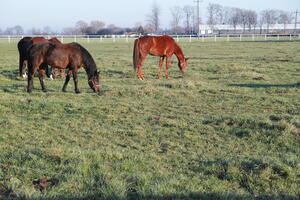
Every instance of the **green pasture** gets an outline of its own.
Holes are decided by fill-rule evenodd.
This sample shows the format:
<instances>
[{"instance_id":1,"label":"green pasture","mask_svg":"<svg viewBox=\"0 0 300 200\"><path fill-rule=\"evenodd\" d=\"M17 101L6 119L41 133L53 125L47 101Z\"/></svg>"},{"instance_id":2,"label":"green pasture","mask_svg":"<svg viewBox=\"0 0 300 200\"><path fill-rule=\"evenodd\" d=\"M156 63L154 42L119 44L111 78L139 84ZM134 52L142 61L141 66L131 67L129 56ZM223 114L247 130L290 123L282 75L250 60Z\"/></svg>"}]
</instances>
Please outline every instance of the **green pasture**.
<instances>
[{"instance_id":1,"label":"green pasture","mask_svg":"<svg viewBox=\"0 0 300 200\"><path fill-rule=\"evenodd\" d=\"M195 38L191 43L187 39L178 41L186 56L190 58L186 75L182 76L179 71L175 57L173 57L169 80L156 80L159 58L149 56L145 62L143 68L146 80L141 82L133 71L132 60L133 40L91 39L76 39L92 54L100 71L101 92L97 95L89 88L84 70L80 69L79 80L79 88L82 94L75 94L73 80L69 82L68 93L61 92L64 80L59 78L54 80L46 79L47 93L42 93L37 76L34 80L35 88L30 95L26 91L27 80L18 76L18 63L17 40L13 39L9 42L5 39L0 39L0 199L64 200L83 199L260 199L299 199L300 189L300 42L297 38L281 40L276 39L256 41L249 40L240 42L238 37L233 41L227 42L225 37L222 41L203 41ZM50 184L45 186L38 183L40 179L49 180ZM70 42L74 39L64 39L64 42Z\"/></svg>"}]
</instances>

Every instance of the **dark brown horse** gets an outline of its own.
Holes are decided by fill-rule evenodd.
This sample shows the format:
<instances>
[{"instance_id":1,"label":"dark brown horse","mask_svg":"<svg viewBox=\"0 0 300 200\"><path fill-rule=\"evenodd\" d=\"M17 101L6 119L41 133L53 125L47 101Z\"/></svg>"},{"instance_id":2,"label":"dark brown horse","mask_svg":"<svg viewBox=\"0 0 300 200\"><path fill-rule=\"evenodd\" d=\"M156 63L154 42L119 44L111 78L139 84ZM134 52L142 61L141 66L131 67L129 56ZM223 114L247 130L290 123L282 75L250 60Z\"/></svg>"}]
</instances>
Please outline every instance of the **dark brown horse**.
<instances>
[{"instance_id":1,"label":"dark brown horse","mask_svg":"<svg viewBox=\"0 0 300 200\"><path fill-rule=\"evenodd\" d=\"M155 56L160 56L159 69L157 75L159 79L161 79L160 72L161 74L162 65L165 58L166 58L166 78L169 78L168 72L171 61L171 58L174 53L178 59L178 66L182 73L186 73L186 69L187 63L188 58L185 58L181 49L177 43L175 42L173 38L167 35L161 36L144 36L140 38L135 40L133 54L133 58L134 68L136 72L137 70L137 75L139 79L144 80L144 76L142 72L142 65L145 59L148 54Z\"/></svg>"},{"instance_id":2,"label":"dark brown horse","mask_svg":"<svg viewBox=\"0 0 300 200\"><path fill-rule=\"evenodd\" d=\"M26 72L25 72L27 64L28 64L28 48L32 45L38 44L43 42L47 42L49 41L54 43L55 44L63 44L55 37L54 37L48 40L43 37L23 37L18 43L19 59L19 72L20 76L26 77ZM61 73L64 74L64 72ZM47 67L46 69L48 69ZM49 74L48 72L47 74Z\"/></svg>"},{"instance_id":3,"label":"dark brown horse","mask_svg":"<svg viewBox=\"0 0 300 200\"><path fill-rule=\"evenodd\" d=\"M99 83L99 72L97 72L96 64L94 60L88 51L83 47L77 43L61 44L57 45L53 43L48 42L37 44L32 46L29 51L28 62L28 84L27 91L31 92L33 85L33 76L35 72L39 69L39 78L41 86L43 91L46 92L45 84L43 79L45 74L45 66L49 65L54 68L65 69L69 69L64 85L62 89L66 93L66 88L72 74L73 74L73 78L75 87L75 92L80 93L78 86L78 80L77 73L79 68L84 67L85 70L88 76L88 83L91 89L95 92L100 90Z\"/></svg>"}]
</instances>

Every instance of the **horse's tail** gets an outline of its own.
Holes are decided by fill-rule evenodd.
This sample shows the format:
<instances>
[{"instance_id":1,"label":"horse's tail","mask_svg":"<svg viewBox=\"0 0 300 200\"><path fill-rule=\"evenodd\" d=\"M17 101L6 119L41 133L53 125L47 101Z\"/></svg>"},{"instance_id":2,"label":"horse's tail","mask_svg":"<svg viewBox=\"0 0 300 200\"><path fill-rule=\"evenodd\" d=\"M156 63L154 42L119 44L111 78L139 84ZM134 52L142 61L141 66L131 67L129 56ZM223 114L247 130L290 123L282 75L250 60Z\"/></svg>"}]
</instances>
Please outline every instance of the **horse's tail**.
<instances>
[{"instance_id":1,"label":"horse's tail","mask_svg":"<svg viewBox=\"0 0 300 200\"><path fill-rule=\"evenodd\" d=\"M139 39L136 39L134 43L133 56L133 60L134 70L136 71L138 67L137 64L138 66L138 61L140 53L139 50Z\"/></svg>"},{"instance_id":2,"label":"horse's tail","mask_svg":"<svg viewBox=\"0 0 300 200\"><path fill-rule=\"evenodd\" d=\"M27 47L30 45L31 37L25 37L23 38L19 41L17 45L19 53L19 70L20 76L22 76L24 72L24 61L28 59L27 56Z\"/></svg>"}]
</instances>

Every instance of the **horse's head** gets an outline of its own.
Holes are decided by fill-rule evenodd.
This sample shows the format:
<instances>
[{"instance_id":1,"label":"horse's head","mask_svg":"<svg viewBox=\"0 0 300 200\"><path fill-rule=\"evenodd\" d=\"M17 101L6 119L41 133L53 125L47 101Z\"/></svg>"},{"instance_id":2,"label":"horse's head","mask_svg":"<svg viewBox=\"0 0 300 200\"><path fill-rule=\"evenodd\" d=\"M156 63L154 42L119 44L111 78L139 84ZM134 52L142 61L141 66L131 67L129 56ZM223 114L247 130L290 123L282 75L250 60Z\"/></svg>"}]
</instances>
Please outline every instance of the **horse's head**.
<instances>
[{"instance_id":1,"label":"horse's head","mask_svg":"<svg viewBox=\"0 0 300 200\"><path fill-rule=\"evenodd\" d=\"M91 89L95 92L100 91L101 87L100 89L99 80L99 72L97 71L95 71L93 75L89 77L89 78L88 82Z\"/></svg>"},{"instance_id":2,"label":"horse's head","mask_svg":"<svg viewBox=\"0 0 300 200\"><path fill-rule=\"evenodd\" d=\"M184 75L186 73L187 61L189 58L183 58L183 60L181 60L178 64L179 68Z\"/></svg>"}]
</instances>

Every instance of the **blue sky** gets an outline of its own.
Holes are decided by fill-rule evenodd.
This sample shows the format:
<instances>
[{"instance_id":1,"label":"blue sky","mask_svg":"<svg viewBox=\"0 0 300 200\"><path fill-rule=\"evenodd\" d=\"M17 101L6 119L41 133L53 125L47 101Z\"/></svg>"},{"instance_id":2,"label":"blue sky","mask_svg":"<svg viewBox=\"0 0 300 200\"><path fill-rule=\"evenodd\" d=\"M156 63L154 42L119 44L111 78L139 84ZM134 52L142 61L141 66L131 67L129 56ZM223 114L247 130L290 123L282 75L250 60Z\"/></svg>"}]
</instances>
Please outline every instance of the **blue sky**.
<instances>
[{"instance_id":1,"label":"blue sky","mask_svg":"<svg viewBox=\"0 0 300 200\"><path fill-rule=\"evenodd\" d=\"M137 23L145 24L146 16L149 12L154 0L82 0L78 1L72 0L4 0L1 2L0 13L0 28L3 30L8 27L12 27L16 25L21 25L26 31L32 27L41 28L49 26L54 30L60 31L63 27L73 27L78 20L82 20L89 22L92 20L99 20L103 21L107 24L115 24L116 26L127 27L132 27ZM201 4L201 12L203 16L206 12L206 8L209 3L216 3L227 6L251 9L259 12L260 11L266 9L279 9L289 11L295 11L297 8L300 9L300 0L204 0ZM195 5L194 0L156 0L161 10L161 17L162 27L168 27L170 22L170 8L174 6Z\"/></svg>"}]
</instances>

